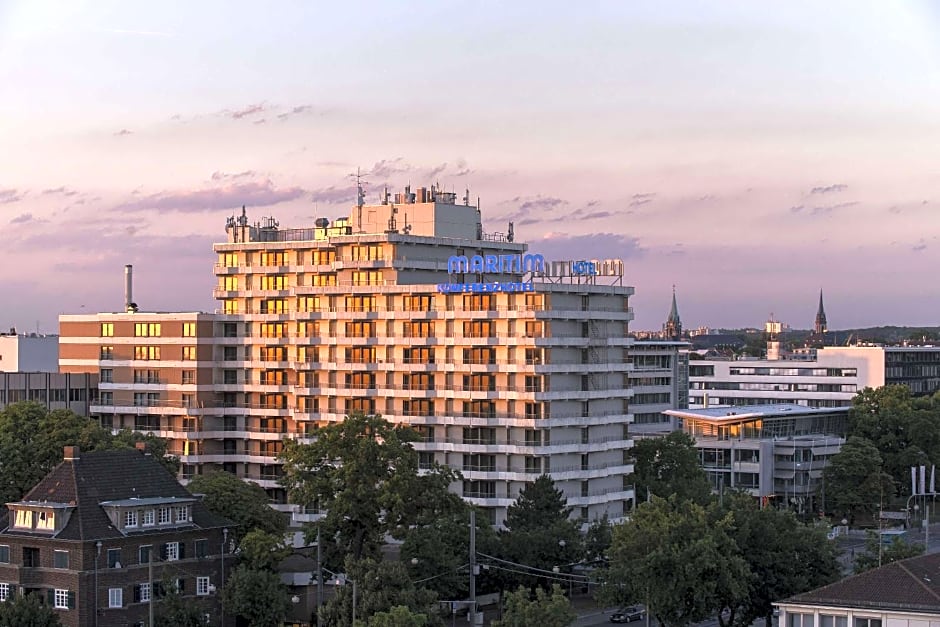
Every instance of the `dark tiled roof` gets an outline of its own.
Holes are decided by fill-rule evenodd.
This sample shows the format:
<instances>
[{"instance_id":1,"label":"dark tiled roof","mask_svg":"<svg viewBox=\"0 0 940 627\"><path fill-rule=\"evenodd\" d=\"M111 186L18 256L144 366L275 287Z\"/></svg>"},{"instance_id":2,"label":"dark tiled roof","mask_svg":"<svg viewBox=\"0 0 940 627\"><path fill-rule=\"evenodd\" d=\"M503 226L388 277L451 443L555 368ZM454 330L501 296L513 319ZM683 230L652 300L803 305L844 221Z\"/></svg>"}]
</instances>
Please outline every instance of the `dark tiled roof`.
<instances>
[{"instance_id":1,"label":"dark tiled roof","mask_svg":"<svg viewBox=\"0 0 940 627\"><path fill-rule=\"evenodd\" d=\"M829 585L789 598L786 602L816 605L831 605L844 607L936 612L940 611L940 554L929 554L896 562L852 576Z\"/></svg>"},{"instance_id":2,"label":"dark tiled roof","mask_svg":"<svg viewBox=\"0 0 940 627\"><path fill-rule=\"evenodd\" d=\"M86 540L122 537L123 533L112 526L106 512L99 504L104 501L115 501L124 499L169 497L192 498L191 494L154 458L135 449L119 449L88 452L81 452L79 459L63 461L23 497L23 501L54 501L77 505L66 527L55 536L60 539ZM192 525L199 528L212 528L232 525L231 521L210 513L202 502L196 501L192 507ZM7 520L2 520L0 529L7 533Z\"/></svg>"}]
</instances>

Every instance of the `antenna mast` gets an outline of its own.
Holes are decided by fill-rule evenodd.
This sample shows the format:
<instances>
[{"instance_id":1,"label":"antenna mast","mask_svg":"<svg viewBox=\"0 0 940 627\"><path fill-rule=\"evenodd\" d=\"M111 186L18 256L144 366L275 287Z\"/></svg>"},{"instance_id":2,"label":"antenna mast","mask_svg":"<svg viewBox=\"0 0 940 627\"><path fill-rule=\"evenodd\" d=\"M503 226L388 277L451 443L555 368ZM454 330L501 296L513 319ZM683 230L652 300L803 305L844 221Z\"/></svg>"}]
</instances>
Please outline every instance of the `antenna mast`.
<instances>
[{"instance_id":1,"label":"antenna mast","mask_svg":"<svg viewBox=\"0 0 940 627\"><path fill-rule=\"evenodd\" d=\"M356 199L358 232L360 233L364 232L362 225L362 209L364 204L365 196L363 188L363 184L367 184L367 181L362 180L362 177L367 174L361 173L361 169L357 167L357 171L349 175L350 177L354 177L356 182L356 189L357 195Z\"/></svg>"}]
</instances>

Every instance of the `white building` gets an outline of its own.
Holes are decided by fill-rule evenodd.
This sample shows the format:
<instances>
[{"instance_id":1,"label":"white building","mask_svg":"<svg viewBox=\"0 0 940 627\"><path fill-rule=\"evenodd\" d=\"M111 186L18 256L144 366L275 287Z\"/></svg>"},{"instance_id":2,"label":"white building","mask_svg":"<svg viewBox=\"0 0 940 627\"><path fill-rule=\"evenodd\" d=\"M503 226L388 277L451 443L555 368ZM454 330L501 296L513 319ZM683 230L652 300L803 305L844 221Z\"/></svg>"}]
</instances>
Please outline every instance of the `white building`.
<instances>
[{"instance_id":1,"label":"white building","mask_svg":"<svg viewBox=\"0 0 940 627\"><path fill-rule=\"evenodd\" d=\"M802 512L817 511L823 507L822 471L844 442L845 424L848 408L808 408L793 404L775 404L744 407L712 407L705 409L669 410L664 413L675 418L679 427L694 438L701 462L716 494L728 490L744 490L779 506L788 506Z\"/></svg>"},{"instance_id":2,"label":"white building","mask_svg":"<svg viewBox=\"0 0 940 627\"><path fill-rule=\"evenodd\" d=\"M686 409L689 405L689 342L675 341L636 340L629 352L629 358L633 367L628 376L633 393L631 412L634 418L630 433L638 438L663 435L673 430L673 419L662 412L671 409Z\"/></svg>"},{"instance_id":3,"label":"white building","mask_svg":"<svg viewBox=\"0 0 940 627\"><path fill-rule=\"evenodd\" d=\"M19 334L12 328L9 333L0 334L0 372L58 372L58 336L53 335L29 334Z\"/></svg>"}]
</instances>

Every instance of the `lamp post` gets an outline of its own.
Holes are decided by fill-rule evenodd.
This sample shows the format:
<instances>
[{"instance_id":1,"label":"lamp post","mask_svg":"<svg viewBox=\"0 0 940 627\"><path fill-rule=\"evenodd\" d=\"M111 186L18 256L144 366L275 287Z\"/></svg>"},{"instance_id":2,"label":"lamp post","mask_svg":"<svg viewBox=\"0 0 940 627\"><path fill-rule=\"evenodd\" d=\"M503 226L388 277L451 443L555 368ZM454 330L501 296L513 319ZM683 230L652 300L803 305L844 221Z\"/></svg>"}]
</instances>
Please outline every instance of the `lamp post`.
<instances>
[{"instance_id":1,"label":"lamp post","mask_svg":"<svg viewBox=\"0 0 940 627\"><path fill-rule=\"evenodd\" d=\"M225 555L227 546L228 528L223 528L222 532L223 536L223 540L221 548L221 578L220 585L223 590L225 585ZM225 626L224 594L221 594L219 598L220 600L220 616L221 618L220 623L221 627Z\"/></svg>"},{"instance_id":2,"label":"lamp post","mask_svg":"<svg viewBox=\"0 0 940 627\"><path fill-rule=\"evenodd\" d=\"M357 582L344 574L338 574L326 568L322 568L335 578L334 581L334 585L346 585L346 583L352 583L352 625L355 625L357 598Z\"/></svg>"}]
</instances>

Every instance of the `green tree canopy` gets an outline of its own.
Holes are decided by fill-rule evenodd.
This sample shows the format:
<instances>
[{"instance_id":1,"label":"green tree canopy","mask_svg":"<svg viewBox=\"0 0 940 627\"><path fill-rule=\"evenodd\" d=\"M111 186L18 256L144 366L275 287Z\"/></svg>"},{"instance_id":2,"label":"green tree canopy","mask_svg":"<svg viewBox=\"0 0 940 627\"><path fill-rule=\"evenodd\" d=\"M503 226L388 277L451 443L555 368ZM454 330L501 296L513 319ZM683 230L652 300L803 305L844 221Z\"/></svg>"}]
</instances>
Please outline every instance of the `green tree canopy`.
<instances>
[{"instance_id":1,"label":"green tree canopy","mask_svg":"<svg viewBox=\"0 0 940 627\"><path fill-rule=\"evenodd\" d=\"M244 619L249 627L280 627L290 607L290 600L287 588L282 583L278 575L272 571L252 569L247 563L237 567L228 579L224 591L225 606L228 611Z\"/></svg>"},{"instance_id":2,"label":"green tree canopy","mask_svg":"<svg viewBox=\"0 0 940 627\"><path fill-rule=\"evenodd\" d=\"M203 502L211 512L229 519L236 523L233 532L236 538L240 538L254 530L280 536L287 530L287 518L270 507L267 493L257 484L245 481L228 472L218 471L193 477L188 486L190 492L204 495Z\"/></svg>"},{"instance_id":3,"label":"green tree canopy","mask_svg":"<svg viewBox=\"0 0 940 627\"><path fill-rule=\"evenodd\" d=\"M822 529L801 524L791 512L768 508L761 509L751 496L737 493L725 499L724 507L714 503L709 513L712 519L719 522L731 515L727 531L747 566L748 574L743 596L740 589L728 589L732 593L721 600L721 609L728 613L719 612L720 624L750 625L759 618L765 618L769 626L772 622L773 603L787 597L820 587L838 579L842 573L833 544L828 541Z\"/></svg>"},{"instance_id":4,"label":"green tree canopy","mask_svg":"<svg viewBox=\"0 0 940 627\"><path fill-rule=\"evenodd\" d=\"M632 478L636 486L637 499L647 499L654 495L666 499L675 494L679 500L691 500L700 504L706 504L711 498L711 489L707 477L700 464L699 455L692 437L682 431L674 431L663 437L637 440L632 452L635 458L634 471Z\"/></svg>"},{"instance_id":5,"label":"green tree canopy","mask_svg":"<svg viewBox=\"0 0 940 627\"><path fill-rule=\"evenodd\" d=\"M577 524L569 518L571 511L563 492L556 488L551 478L543 474L533 482L523 487L514 503L509 506L504 529L499 534L501 556L509 561L550 572L556 567L562 572L569 572L572 565L582 559L582 540ZM544 577L524 575L503 570L503 580L513 585L546 585L551 582Z\"/></svg>"},{"instance_id":6,"label":"green tree canopy","mask_svg":"<svg viewBox=\"0 0 940 627\"><path fill-rule=\"evenodd\" d=\"M56 612L50 606L42 604L39 594L30 594L24 595L16 594L5 602L0 604L0 627L62 627L62 624Z\"/></svg>"},{"instance_id":7,"label":"green tree canopy","mask_svg":"<svg viewBox=\"0 0 940 627\"><path fill-rule=\"evenodd\" d=\"M327 510L327 516L318 523L322 529L321 537L334 540L332 546L325 541L326 559L336 566L344 556L349 555L356 559L378 556L380 547L386 535L401 537L412 526L424 523L459 506L459 499L446 490L458 476L449 469L436 466L422 475L418 474L418 455L411 444L419 438L410 428L393 425L379 416L350 414L343 422L318 430L316 441L307 445L288 439L281 455L284 465L282 483L288 491L291 501L306 506L317 505Z\"/></svg>"},{"instance_id":8,"label":"green tree canopy","mask_svg":"<svg viewBox=\"0 0 940 627\"><path fill-rule=\"evenodd\" d=\"M864 513L873 514L893 493L893 484L889 475L882 471L882 458L877 448L870 440L857 436L851 436L842 447L840 452L832 457L823 472L825 481L830 509L853 521L857 515Z\"/></svg>"},{"instance_id":9,"label":"green tree canopy","mask_svg":"<svg viewBox=\"0 0 940 627\"><path fill-rule=\"evenodd\" d=\"M749 574L746 563L729 534L734 519L728 515L716 519L709 517L702 505L672 497L669 501L654 496L650 503L641 503L629 521L614 528L603 597L612 602L645 604L651 614L665 627L678 627L703 620L714 613L726 599L741 599L746 594Z\"/></svg>"},{"instance_id":10,"label":"green tree canopy","mask_svg":"<svg viewBox=\"0 0 940 627\"><path fill-rule=\"evenodd\" d=\"M425 614L429 625L441 625L442 621L436 612L437 596L430 590L416 586L412 581L407 569L401 562L379 561L367 558L357 561L350 557L346 561L346 585L336 585L333 598L322 608L323 624L344 627L352 626L352 582L355 581L357 598L356 609L357 624L361 621L366 621L380 612L390 612L396 607L405 607L414 614Z\"/></svg>"},{"instance_id":11,"label":"green tree canopy","mask_svg":"<svg viewBox=\"0 0 940 627\"><path fill-rule=\"evenodd\" d=\"M378 612L369 618L365 624L369 627L424 627L429 624L427 614L417 613L404 606L396 606L385 612Z\"/></svg>"},{"instance_id":12,"label":"green tree canopy","mask_svg":"<svg viewBox=\"0 0 940 627\"><path fill-rule=\"evenodd\" d=\"M526 587L520 587L514 592L507 593L504 600L502 618L492 623L494 627L567 627L577 617L565 595L557 584L552 586L551 594L540 588L536 589L533 596Z\"/></svg>"},{"instance_id":13,"label":"green tree canopy","mask_svg":"<svg viewBox=\"0 0 940 627\"><path fill-rule=\"evenodd\" d=\"M172 472L178 471L178 459L166 457L166 442L158 438L129 431L123 431L114 436L93 419L82 417L68 410L48 410L37 402L19 402L8 405L0 413L0 497L4 503L18 500L62 460L64 446L77 445L84 451L116 448L133 447L136 441L143 441L149 444L152 454Z\"/></svg>"},{"instance_id":14,"label":"green tree canopy","mask_svg":"<svg viewBox=\"0 0 940 627\"><path fill-rule=\"evenodd\" d=\"M206 627L206 609L196 600L181 596L176 589L176 585L168 585L164 587L168 592L155 604L154 627Z\"/></svg>"}]
</instances>

